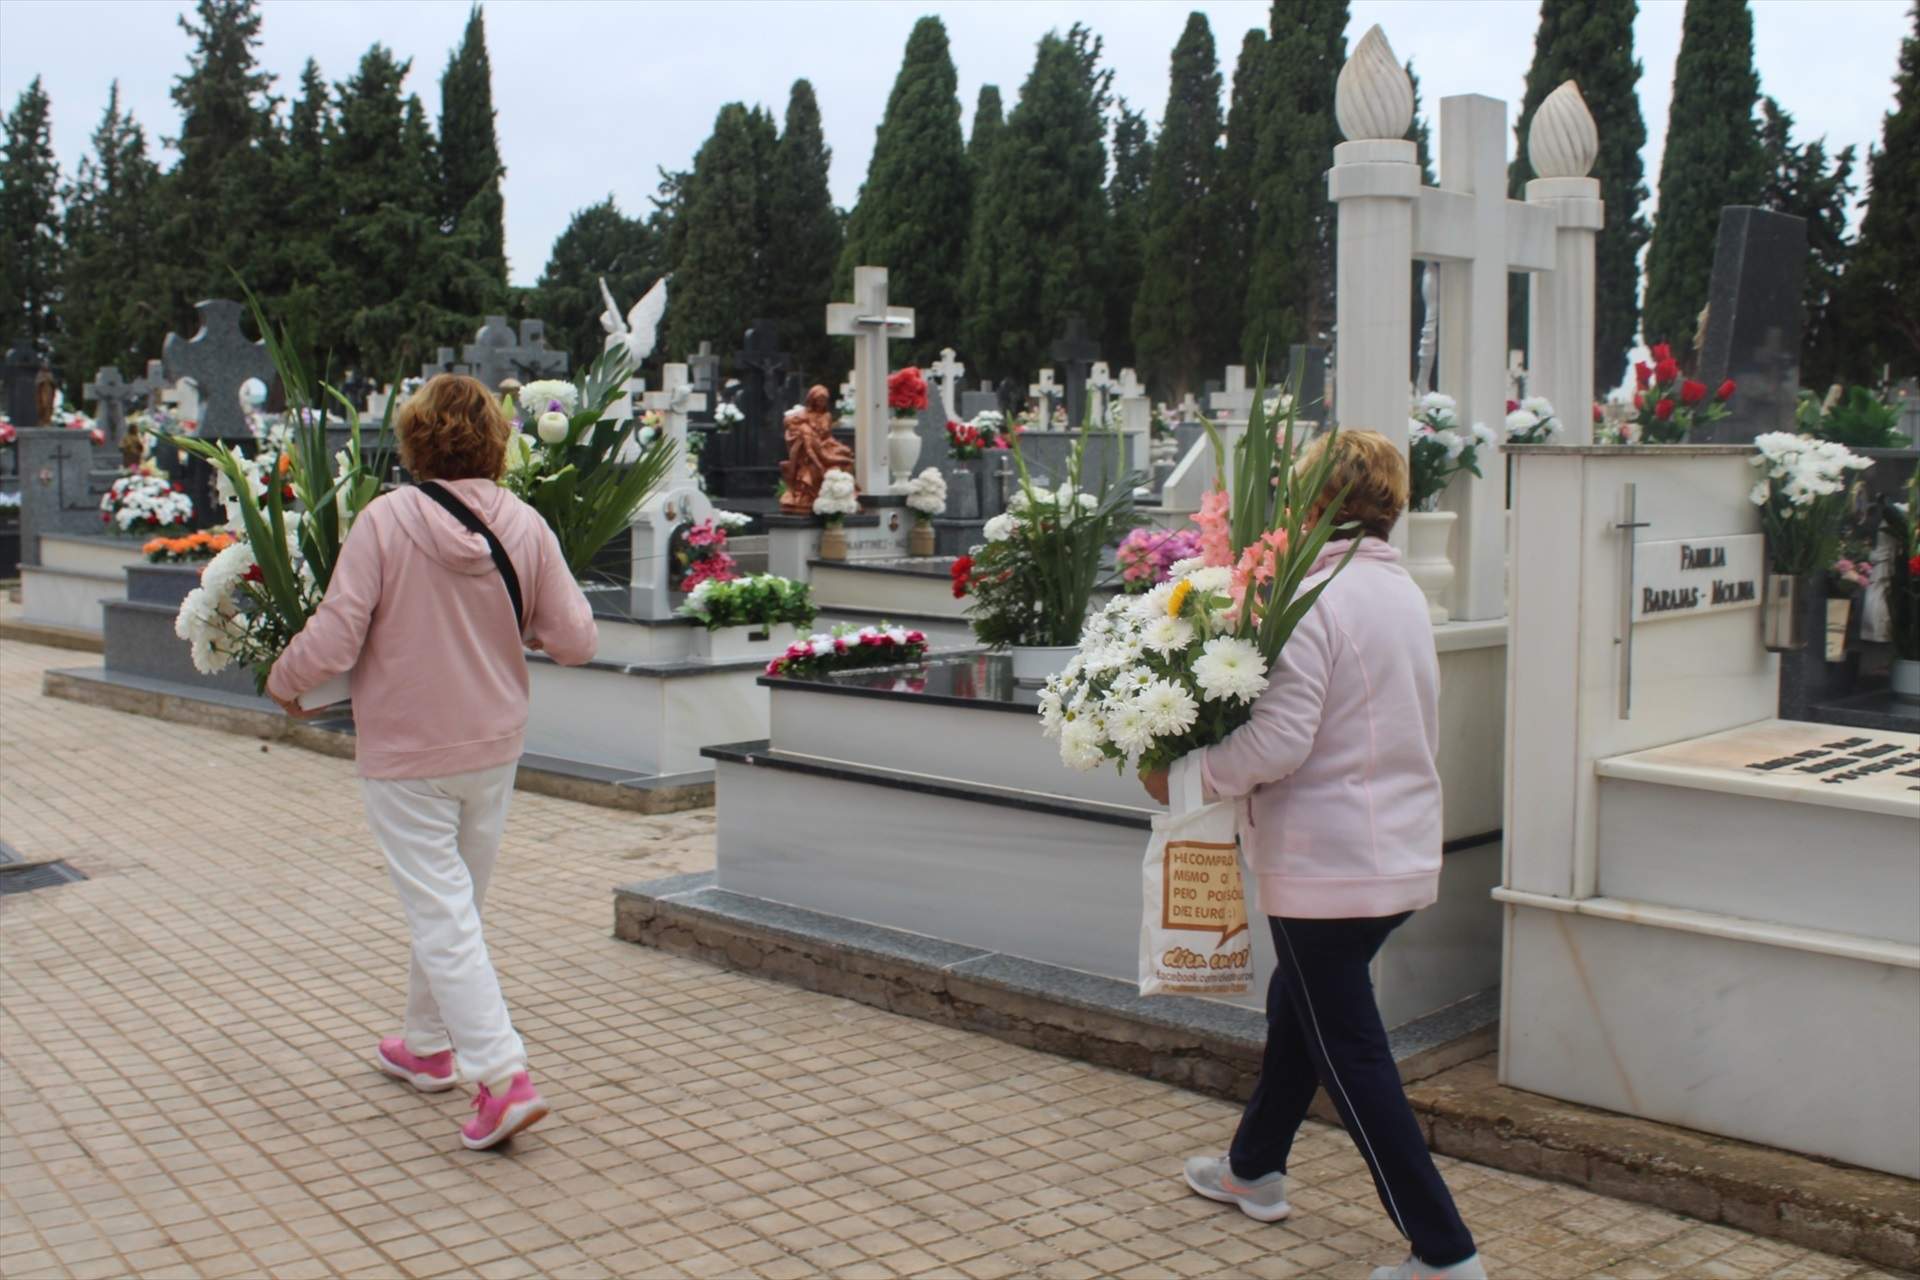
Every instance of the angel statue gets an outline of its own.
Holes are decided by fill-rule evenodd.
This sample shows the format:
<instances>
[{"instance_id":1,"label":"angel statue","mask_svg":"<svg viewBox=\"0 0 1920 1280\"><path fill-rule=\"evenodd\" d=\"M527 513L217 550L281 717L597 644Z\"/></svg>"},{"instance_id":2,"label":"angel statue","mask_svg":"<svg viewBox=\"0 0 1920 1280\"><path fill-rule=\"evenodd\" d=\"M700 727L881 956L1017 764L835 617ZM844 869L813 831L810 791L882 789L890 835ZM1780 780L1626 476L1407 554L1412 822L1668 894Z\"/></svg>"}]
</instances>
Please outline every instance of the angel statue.
<instances>
[{"instance_id":1,"label":"angel statue","mask_svg":"<svg viewBox=\"0 0 1920 1280\"><path fill-rule=\"evenodd\" d=\"M599 279L599 285L606 307L599 320L606 331L605 349L612 350L617 346L625 347L630 363L636 368L651 355L656 344L659 324L667 304L667 284L670 276L663 275L623 318L616 302L603 277Z\"/></svg>"}]
</instances>

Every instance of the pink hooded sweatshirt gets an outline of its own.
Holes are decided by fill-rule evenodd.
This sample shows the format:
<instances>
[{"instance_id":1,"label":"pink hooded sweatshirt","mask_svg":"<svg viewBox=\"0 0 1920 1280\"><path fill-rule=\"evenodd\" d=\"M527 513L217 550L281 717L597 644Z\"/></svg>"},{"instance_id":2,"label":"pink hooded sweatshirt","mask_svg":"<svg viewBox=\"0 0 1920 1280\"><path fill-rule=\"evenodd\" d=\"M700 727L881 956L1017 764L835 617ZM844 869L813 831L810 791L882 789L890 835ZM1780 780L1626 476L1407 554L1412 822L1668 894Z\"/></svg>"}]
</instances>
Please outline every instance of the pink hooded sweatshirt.
<instances>
[{"instance_id":1,"label":"pink hooded sweatshirt","mask_svg":"<svg viewBox=\"0 0 1920 1280\"><path fill-rule=\"evenodd\" d=\"M1426 601L1387 542L1363 537L1352 561L1333 580L1291 635L1247 724L1201 755L1206 799L1246 799L1241 839L1258 884L1260 909L1269 915L1308 918L1384 917L1425 907L1436 901L1442 854L1442 791L1436 763L1438 740L1438 662ZM1350 545L1344 540L1328 544L1303 586L1322 582Z\"/></svg>"},{"instance_id":2,"label":"pink hooded sweatshirt","mask_svg":"<svg viewBox=\"0 0 1920 1280\"><path fill-rule=\"evenodd\" d=\"M441 777L503 765L522 755L530 679L508 592L483 540L414 488L403 488L377 498L356 518L321 606L276 662L267 685L268 693L288 701L350 670L358 774L370 778ZM525 641L566 666L584 663L595 653L598 632L589 605L569 571L554 534L535 510L488 479L439 482L484 520L505 548L520 580L525 616Z\"/></svg>"}]
</instances>

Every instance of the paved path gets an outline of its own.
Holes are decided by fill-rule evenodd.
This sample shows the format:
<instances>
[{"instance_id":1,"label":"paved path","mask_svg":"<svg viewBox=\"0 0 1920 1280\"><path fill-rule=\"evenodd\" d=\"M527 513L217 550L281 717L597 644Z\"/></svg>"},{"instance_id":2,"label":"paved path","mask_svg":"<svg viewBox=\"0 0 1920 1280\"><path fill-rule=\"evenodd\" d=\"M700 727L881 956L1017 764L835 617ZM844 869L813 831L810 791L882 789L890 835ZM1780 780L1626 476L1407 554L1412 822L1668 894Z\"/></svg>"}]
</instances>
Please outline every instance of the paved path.
<instances>
[{"instance_id":1,"label":"paved path","mask_svg":"<svg viewBox=\"0 0 1920 1280\"><path fill-rule=\"evenodd\" d=\"M461 1096L417 1094L366 1065L375 1038L394 1031L406 955L402 919L366 837L349 763L226 735L40 698L40 671L98 659L6 642L0 645L0 837L29 858L66 857L92 878L0 902L0 1273L12 1280L59 1276L757 1276L1230 1276L1356 1275L1403 1252L1345 1135L1314 1124L1296 1149L1295 1218L1266 1228L1187 1194L1176 1178L1182 1155L1225 1146L1236 1112L1218 1100L712 968L610 940L611 885L712 865L711 811L651 819L521 794L490 903L490 942L554 1115L504 1155L460 1149ZM1526 1177L1441 1162L1496 1276L1840 1277L1875 1274L1855 1264Z\"/></svg>"}]
</instances>

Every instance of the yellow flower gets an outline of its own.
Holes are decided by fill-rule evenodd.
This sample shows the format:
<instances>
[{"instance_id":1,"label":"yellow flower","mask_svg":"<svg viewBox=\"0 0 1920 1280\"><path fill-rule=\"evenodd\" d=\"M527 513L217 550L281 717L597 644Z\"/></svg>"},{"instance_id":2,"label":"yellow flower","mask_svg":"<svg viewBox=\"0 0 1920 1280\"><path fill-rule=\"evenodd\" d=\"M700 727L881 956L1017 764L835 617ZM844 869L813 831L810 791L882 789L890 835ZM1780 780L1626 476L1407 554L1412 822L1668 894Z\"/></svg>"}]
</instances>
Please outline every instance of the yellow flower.
<instances>
[{"instance_id":1,"label":"yellow flower","mask_svg":"<svg viewBox=\"0 0 1920 1280\"><path fill-rule=\"evenodd\" d=\"M1182 580L1174 589L1168 601L1167 612L1169 617L1178 618L1193 590L1193 586L1190 580Z\"/></svg>"}]
</instances>

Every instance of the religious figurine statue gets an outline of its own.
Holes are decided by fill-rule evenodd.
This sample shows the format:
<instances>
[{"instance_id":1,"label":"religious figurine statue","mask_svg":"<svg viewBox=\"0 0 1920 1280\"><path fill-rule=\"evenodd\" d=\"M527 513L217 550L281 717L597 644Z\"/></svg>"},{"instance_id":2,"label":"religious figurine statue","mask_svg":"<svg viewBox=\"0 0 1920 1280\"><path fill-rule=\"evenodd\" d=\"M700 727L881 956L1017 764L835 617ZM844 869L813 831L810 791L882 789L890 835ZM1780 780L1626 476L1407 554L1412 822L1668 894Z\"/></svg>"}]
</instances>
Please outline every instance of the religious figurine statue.
<instances>
[{"instance_id":1,"label":"religious figurine statue","mask_svg":"<svg viewBox=\"0 0 1920 1280\"><path fill-rule=\"evenodd\" d=\"M835 468L853 473L855 464L853 451L833 436L835 415L827 388L821 384L809 389L803 406L789 411L784 420L784 429L790 457L779 467L784 488L781 500L782 510L787 513L811 515L826 472Z\"/></svg>"},{"instance_id":2,"label":"religious figurine statue","mask_svg":"<svg viewBox=\"0 0 1920 1280\"><path fill-rule=\"evenodd\" d=\"M53 425L57 387L56 381L50 370L43 365L36 376L35 384L36 422L32 425L44 427Z\"/></svg>"},{"instance_id":3,"label":"religious figurine statue","mask_svg":"<svg viewBox=\"0 0 1920 1280\"><path fill-rule=\"evenodd\" d=\"M139 427L130 423L125 433L118 444L124 468L130 472L138 470L147 453L147 445L145 437Z\"/></svg>"}]
</instances>

